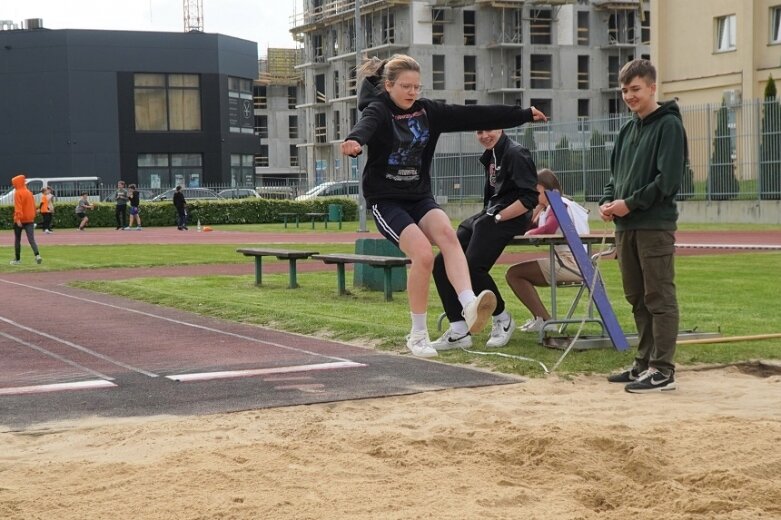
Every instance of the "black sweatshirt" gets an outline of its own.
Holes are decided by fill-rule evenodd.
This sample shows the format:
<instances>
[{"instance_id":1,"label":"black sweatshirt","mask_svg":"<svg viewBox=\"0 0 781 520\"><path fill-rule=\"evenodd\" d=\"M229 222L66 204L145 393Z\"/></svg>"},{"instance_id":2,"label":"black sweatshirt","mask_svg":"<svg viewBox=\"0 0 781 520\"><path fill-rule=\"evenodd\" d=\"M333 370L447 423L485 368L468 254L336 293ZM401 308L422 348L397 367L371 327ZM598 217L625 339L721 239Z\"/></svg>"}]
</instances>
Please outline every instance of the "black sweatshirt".
<instances>
[{"instance_id":1,"label":"black sweatshirt","mask_svg":"<svg viewBox=\"0 0 781 520\"><path fill-rule=\"evenodd\" d=\"M518 200L528 209L532 210L538 204L537 179L537 170L529 151L503 133L493 149L485 151L479 160L486 169L486 180L484 188L484 208L497 207L497 212ZM491 179L490 166L495 156L495 176Z\"/></svg>"},{"instance_id":2,"label":"black sweatshirt","mask_svg":"<svg viewBox=\"0 0 781 520\"><path fill-rule=\"evenodd\" d=\"M377 77L363 79L358 98L358 105L363 114L344 141L353 140L362 145L368 145L368 158L362 177L364 196L369 204L385 199L398 200L420 200L432 196L430 166L438 139L441 133L511 128L533 120L531 109L505 105L452 105L426 99L418 99L409 110L403 110L394 104Z\"/></svg>"}]
</instances>

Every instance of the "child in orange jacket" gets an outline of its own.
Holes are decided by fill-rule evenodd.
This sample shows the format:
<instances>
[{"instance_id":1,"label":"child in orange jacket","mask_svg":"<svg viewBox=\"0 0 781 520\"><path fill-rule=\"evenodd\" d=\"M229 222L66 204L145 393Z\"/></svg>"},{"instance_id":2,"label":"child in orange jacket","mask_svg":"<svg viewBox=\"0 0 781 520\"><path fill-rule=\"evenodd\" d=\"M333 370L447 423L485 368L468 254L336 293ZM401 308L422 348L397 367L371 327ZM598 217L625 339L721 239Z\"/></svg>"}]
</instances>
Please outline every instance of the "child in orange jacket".
<instances>
[{"instance_id":1,"label":"child in orange jacket","mask_svg":"<svg viewBox=\"0 0 781 520\"><path fill-rule=\"evenodd\" d=\"M33 195L26 186L26 177L22 174L12 177L12 184L15 189L14 200L14 215L13 213L15 242L14 241L15 255L15 259L10 262L11 265L19 265L21 262L20 258L21 252L21 242L22 230L26 233L28 241L34 253L36 263L40 264L42 261L34 236L35 221L36 213L35 204Z\"/></svg>"}]
</instances>

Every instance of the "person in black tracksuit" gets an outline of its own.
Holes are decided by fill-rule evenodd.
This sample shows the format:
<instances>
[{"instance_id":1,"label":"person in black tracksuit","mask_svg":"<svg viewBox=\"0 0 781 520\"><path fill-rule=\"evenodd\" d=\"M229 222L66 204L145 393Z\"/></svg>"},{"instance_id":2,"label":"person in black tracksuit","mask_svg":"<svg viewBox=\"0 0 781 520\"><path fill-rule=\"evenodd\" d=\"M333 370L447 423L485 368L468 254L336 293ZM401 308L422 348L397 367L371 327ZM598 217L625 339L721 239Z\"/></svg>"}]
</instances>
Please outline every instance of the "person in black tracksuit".
<instances>
[{"instance_id":1,"label":"person in black tracksuit","mask_svg":"<svg viewBox=\"0 0 781 520\"><path fill-rule=\"evenodd\" d=\"M173 204L176 210L176 214L177 230L188 230L187 223L187 219L186 200L182 191L182 186L176 186L174 195L173 196Z\"/></svg>"},{"instance_id":2,"label":"person in black tracksuit","mask_svg":"<svg viewBox=\"0 0 781 520\"><path fill-rule=\"evenodd\" d=\"M427 332L426 313L428 291L434 260L431 244L437 245L442 253L448 278L456 293L470 331L476 332L482 329L490 318L496 304L495 294L486 290L477 295L473 291L466 259L448 217L435 202L431 188L430 165L439 135L448 132L473 131L489 128L508 128L536 120L546 120L545 115L533 107L526 109L516 106L494 105L453 105L418 97L420 90L420 67L414 59L404 55L394 55L389 60L370 59L359 71L362 77L358 100L362 115L341 146L342 153L354 157L361 153L363 144L368 146L368 159L362 175L363 193L379 230L386 238L398 246L412 260L407 286L413 328L407 339L407 346L416 356L436 356Z\"/></svg>"},{"instance_id":3,"label":"person in black tracksuit","mask_svg":"<svg viewBox=\"0 0 781 520\"><path fill-rule=\"evenodd\" d=\"M482 211L464 220L457 229L457 235L468 262L473 287L475 291L490 290L497 296L497 305L493 315L493 326L486 347L501 347L507 344L516 326L515 322L506 309L497 286L490 274L490 270L512 238L527 231L530 226L532 210L537 204L537 171L529 150L512 140L501 130L478 131L478 139L486 149L479 161L485 167L484 206ZM472 347L472 339L461 314L461 310L456 293L447 279L444 260L440 253L435 260L433 275L450 326L443 336L431 344L437 350Z\"/></svg>"}]
</instances>

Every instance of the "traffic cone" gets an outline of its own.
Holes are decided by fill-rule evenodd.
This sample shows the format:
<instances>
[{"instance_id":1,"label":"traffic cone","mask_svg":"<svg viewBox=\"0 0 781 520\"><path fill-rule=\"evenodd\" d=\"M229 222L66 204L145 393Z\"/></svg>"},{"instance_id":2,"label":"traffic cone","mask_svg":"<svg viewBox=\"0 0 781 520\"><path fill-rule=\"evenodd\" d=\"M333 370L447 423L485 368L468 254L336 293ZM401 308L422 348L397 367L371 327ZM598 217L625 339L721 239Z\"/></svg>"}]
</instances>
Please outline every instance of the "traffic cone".
<instances>
[{"instance_id":1,"label":"traffic cone","mask_svg":"<svg viewBox=\"0 0 781 520\"><path fill-rule=\"evenodd\" d=\"M202 231L202 227L200 219L198 219L197 222L197 232L201 232Z\"/></svg>"}]
</instances>

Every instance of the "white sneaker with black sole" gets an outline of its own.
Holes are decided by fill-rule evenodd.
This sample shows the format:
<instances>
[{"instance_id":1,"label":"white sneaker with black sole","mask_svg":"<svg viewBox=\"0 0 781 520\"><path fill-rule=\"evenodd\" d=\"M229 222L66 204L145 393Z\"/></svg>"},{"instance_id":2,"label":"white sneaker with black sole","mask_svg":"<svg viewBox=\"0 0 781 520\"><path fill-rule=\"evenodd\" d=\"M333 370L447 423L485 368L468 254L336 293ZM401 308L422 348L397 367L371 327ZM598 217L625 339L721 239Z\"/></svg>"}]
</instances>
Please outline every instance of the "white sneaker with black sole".
<instances>
[{"instance_id":1,"label":"white sneaker with black sole","mask_svg":"<svg viewBox=\"0 0 781 520\"><path fill-rule=\"evenodd\" d=\"M497 348L504 347L509 341L516 327L516 322L511 316L508 321L502 321L494 320L490 336L486 344L486 347L493 348Z\"/></svg>"},{"instance_id":2,"label":"white sneaker with black sole","mask_svg":"<svg viewBox=\"0 0 781 520\"><path fill-rule=\"evenodd\" d=\"M472 348L472 336L467 332L465 335L459 336L454 333L451 328L448 328L446 332L438 339L430 343L431 347L438 351L450 350L460 348Z\"/></svg>"},{"instance_id":3,"label":"white sneaker with black sole","mask_svg":"<svg viewBox=\"0 0 781 520\"><path fill-rule=\"evenodd\" d=\"M469 304L464 308L462 314L467 324L469 332L474 334L479 332L484 328L491 317L497 305L497 300L495 294L488 290L484 290Z\"/></svg>"},{"instance_id":4,"label":"white sneaker with black sole","mask_svg":"<svg viewBox=\"0 0 781 520\"><path fill-rule=\"evenodd\" d=\"M438 355L436 350L431 347L429 336L427 331L412 331L406 338L406 346L412 353L414 355L418 357L435 357Z\"/></svg>"}]
</instances>

